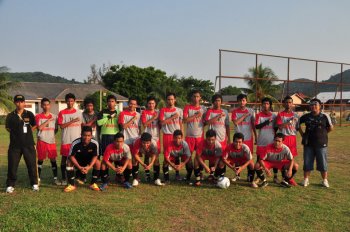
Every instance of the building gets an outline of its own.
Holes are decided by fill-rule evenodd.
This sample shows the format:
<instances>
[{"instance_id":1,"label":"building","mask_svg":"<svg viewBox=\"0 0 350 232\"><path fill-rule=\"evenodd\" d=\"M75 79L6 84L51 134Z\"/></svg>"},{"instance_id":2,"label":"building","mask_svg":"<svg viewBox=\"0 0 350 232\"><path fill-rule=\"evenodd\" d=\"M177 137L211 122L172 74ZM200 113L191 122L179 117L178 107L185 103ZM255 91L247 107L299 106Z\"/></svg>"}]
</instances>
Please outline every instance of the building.
<instances>
[{"instance_id":1,"label":"building","mask_svg":"<svg viewBox=\"0 0 350 232\"><path fill-rule=\"evenodd\" d=\"M65 97L66 93L73 93L76 97L76 102L75 109L81 109L82 104L86 96L94 93L100 91L105 96L108 90L102 86L97 84L81 84L59 83L30 82L20 82L19 84L9 90L9 95L13 96L17 94L22 94L26 99L26 104L25 109L30 111L36 114L40 112L40 103L41 99L45 97L51 100L51 112L57 115L59 111L66 108ZM117 97L118 109L121 110L123 109L123 103L125 103L129 100L125 97L115 93L111 93Z\"/></svg>"},{"instance_id":2,"label":"building","mask_svg":"<svg viewBox=\"0 0 350 232\"><path fill-rule=\"evenodd\" d=\"M340 111L340 104L343 104L342 110L350 110L350 91L343 91L341 96L339 91L337 92L321 92L316 95L317 98L324 104L324 108L325 110L329 110Z\"/></svg>"}]
</instances>

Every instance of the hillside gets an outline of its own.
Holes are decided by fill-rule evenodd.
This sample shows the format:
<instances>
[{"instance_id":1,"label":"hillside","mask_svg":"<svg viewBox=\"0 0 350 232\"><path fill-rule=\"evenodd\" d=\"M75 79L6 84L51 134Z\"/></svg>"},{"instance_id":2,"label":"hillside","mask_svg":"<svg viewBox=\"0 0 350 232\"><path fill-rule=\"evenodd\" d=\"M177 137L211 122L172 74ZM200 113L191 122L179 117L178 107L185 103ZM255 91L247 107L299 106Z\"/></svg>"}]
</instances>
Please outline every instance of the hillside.
<instances>
[{"instance_id":1,"label":"hillside","mask_svg":"<svg viewBox=\"0 0 350 232\"><path fill-rule=\"evenodd\" d=\"M20 82L40 82L59 83L80 83L80 82L73 80L75 79L69 80L63 77L57 76L55 76L41 72L17 72L15 73L7 73L6 75L8 80Z\"/></svg>"}]
</instances>

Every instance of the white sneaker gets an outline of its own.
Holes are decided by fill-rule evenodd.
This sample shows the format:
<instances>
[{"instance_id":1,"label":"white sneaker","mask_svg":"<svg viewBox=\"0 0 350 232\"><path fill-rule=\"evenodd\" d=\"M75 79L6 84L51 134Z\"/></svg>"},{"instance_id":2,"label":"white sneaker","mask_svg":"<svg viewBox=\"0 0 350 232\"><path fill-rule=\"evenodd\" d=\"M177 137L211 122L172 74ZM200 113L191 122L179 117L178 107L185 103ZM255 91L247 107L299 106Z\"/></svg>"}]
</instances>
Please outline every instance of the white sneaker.
<instances>
[{"instance_id":1,"label":"white sneaker","mask_svg":"<svg viewBox=\"0 0 350 232\"><path fill-rule=\"evenodd\" d=\"M231 178L232 183L233 182L237 182L236 181L240 180L240 176L236 175L235 177Z\"/></svg>"},{"instance_id":2,"label":"white sneaker","mask_svg":"<svg viewBox=\"0 0 350 232\"><path fill-rule=\"evenodd\" d=\"M54 179L53 183L58 186L62 184L57 178L54 178Z\"/></svg>"},{"instance_id":3,"label":"white sneaker","mask_svg":"<svg viewBox=\"0 0 350 232\"><path fill-rule=\"evenodd\" d=\"M61 184L62 186L66 186L67 185L67 181L66 180L62 180Z\"/></svg>"},{"instance_id":4,"label":"white sneaker","mask_svg":"<svg viewBox=\"0 0 350 232\"><path fill-rule=\"evenodd\" d=\"M257 182L256 184L254 181L251 183L251 187L254 188L258 188Z\"/></svg>"},{"instance_id":5,"label":"white sneaker","mask_svg":"<svg viewBox=\"0 0 350 232\"><path fill-rule=\"evenodd\" d=\"M136 179L134 179L132 183L132 187L133 186L135 187L139 185L139 181Z\"/></svg>"},{"instance_id":6,"label":"white sneaker","mask_svg":"<svg viewBox=\"0 0 350 232\"><path fill-rule=\"evenodd\" d=\"M327 179L323 179L321 183L324 187L329 188L330 187Z\"/></svg>"},{"instance_id":7,"label":"white sneaker","mask_svg":"<svg viewBox=\"0 0 350 232\"><path fill-rule=\"evenodd\" d=\"M306 178L302 181L301 185L304 187L307 187L309 184L309 180L310 179Z\"/></svg>"},{"instance_id":8,"label":"white sneaker","mask_svg":"<svg viewBox=\"0 0 350 232\"><path fill-rule=\"evenodd\" d=\"M32 186L32 190L35 191L39 191L39 185L35 184Z\"/></svg>"},{"instance_id":9,"label":"white sneaker","mask_svg":"<svg viewBox=\"0 0 350 232\"><path fill-rule=\"evenodd\" d=\"M156 179L154 183L155 185L159 186L163 186L164 185L161 181L160 179Z\"/></svg>"},{"instance_id":10,"label":"white sneaker","mask_svg":"<svg viewBox=\"0 0 350 232\"><path fill-rule=\"evenodd\" d=\"M14 187L10 186L9 185L6 189L6 193L13 193L14 191Z\"/></svg>"}]
</instances>

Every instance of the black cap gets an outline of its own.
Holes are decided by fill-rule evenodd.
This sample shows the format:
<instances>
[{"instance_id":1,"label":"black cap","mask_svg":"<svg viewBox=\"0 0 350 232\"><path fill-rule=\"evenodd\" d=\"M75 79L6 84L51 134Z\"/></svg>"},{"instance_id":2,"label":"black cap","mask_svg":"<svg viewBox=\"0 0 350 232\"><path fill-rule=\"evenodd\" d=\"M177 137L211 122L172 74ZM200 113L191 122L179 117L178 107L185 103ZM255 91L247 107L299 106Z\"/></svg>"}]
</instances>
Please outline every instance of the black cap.
<instances>
[{"instance_id":1,"label":"black cap","mask_svg":"<svg viewBox=\"0 0 350 232\"><path fill-rule=\"evenodd\" d=\"M15 95L14 98L14 102L23 101L25 101L25 97L22 95Z\"/></svg>"},{"instance_id":2,"label":"black cap","mask_svg":"<svg viewBox=\"0 0 350 232\"><path fill-rule=\"evenodd\" d=\"M315 105L317 104L321 105L321 101L319 99L315 98L314 98L310 100L310 105Z\"/></svg>"}]
</instances>

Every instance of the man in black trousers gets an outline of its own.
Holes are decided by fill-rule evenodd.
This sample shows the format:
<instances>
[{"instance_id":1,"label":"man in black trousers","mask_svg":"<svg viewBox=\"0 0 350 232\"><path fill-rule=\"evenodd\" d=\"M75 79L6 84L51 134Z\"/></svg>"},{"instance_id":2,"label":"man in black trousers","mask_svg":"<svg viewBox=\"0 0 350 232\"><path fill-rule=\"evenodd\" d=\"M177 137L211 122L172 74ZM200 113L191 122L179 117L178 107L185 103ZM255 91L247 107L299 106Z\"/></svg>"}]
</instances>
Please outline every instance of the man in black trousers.
<instances>
[{"instance_id":1,"label":"man in black trousers","mask_svg":"<svg viewBox=\"0 0 350 232\"><path fill-rule=\"evenodd\" d=\"M8 169L6 185L6 193L13 193L15 184L17 177L17 171L20 160L23 154L28 171L29 176L33 191L39 191L37 170L36 157L36 151L34 145L33 133L32 132L36 127L35 118L33 113L24 109L25 105L25 99L23 95L16 95L14 98L14 102L16 106L15 110L7 115L6 120L6 128L10 135L10 143L8 151Z\"/></svg>"}]
</instances>

